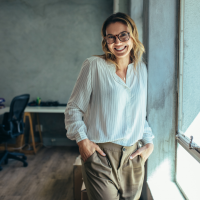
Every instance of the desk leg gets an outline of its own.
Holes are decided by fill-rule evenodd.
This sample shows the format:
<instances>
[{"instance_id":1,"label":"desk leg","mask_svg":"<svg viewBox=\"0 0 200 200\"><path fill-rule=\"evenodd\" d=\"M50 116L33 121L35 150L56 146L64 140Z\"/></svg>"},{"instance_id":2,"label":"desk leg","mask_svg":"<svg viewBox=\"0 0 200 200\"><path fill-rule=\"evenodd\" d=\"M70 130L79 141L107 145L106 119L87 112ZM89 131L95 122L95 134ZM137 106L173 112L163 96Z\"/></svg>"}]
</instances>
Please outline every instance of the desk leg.
<instances>
[{"instance_id":1,"label":"desk leg","mask_svg":"<svg viewBox=\"0 0 200 200\"><path fill-rule=\"evenodd\" d=\"M30 126L29 140L29 144L32 146L33 150L30 150L26 148L25 148L21 151L26 154L36 154L39 149L43 146L41 143L36 143L35 140L33 128L32 118L32 114L27 112L24 113L25 117L28 117ZM40 140L42 137L41 130L38 131L40 131L39 136L40 134ZM42 140L41 141L42 143Z\"/></svg>"},{"instance_id":2,"label":"desk leg","mask_svg":"<svg viewBox=\"0 0 200 200\"><path fill-rule=\"evenodd\" d=\"M21 136L20 134L20 138L18 135L17 142L18 144L19 142L21 148L25 143L24 136L24 132ZM26 121L26 117L24 113L23 119L24 125ZM20 149L19 152L22 152L22 149Z\"/></svg>"},{"instance_id":3,"label":"desk leg","mask_svg":"<svg viewBox=\"0 0 200 200\"><path fill-rule=\"evenodd\" d=\"M41 131L40 127L39 114L37 112L37 120L39 133L40 139L41 144L43 145L43 140Z\"/></svg>"},{"instance_id":4,"label":"desk leg","mask_svg":"<svg viewBox=\"0 0 200 200\"><path fill-rule=\"evenodd\" d=\"M31 113L26 112L25 115L29 118L30 130L30 134L32 141L33 150L36 155L36 146L35 141L33 128L32 119Z\"/></svg>"}]
</instances>

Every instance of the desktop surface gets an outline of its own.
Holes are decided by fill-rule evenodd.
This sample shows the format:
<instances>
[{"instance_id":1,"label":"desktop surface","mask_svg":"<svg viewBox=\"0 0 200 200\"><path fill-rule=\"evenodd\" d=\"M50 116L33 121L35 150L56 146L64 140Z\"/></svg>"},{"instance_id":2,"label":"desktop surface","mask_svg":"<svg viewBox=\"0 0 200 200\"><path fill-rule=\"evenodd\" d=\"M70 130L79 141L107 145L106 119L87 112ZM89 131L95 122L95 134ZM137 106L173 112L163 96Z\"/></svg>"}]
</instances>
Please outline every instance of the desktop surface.
<instances>
[{"instance_id":1,"label":"desktop surface","mask_svg":"<svg viewBox=\"0 0 200 200\"><path fill-rule=\"evenodd\" d=\"M25 112L32 113L64 113L66 106L58 106L52 107L54 106L45 107L47 106L41 107L43 106L38 106L30 107L32 106L27 106L25 110ZM9 112L10 107L6 107L2 109L0 109L0 115L4 114L5 112Z\"/></svg>"}]
</instances>

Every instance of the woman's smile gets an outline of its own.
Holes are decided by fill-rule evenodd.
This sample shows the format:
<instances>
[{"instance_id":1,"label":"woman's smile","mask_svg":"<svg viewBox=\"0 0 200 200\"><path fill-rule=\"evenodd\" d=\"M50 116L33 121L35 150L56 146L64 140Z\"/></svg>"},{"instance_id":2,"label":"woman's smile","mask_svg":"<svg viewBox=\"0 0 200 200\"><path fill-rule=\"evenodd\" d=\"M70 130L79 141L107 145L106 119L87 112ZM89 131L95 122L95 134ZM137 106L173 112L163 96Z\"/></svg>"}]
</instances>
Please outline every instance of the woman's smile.
<instances>
[{"instance_id":1,"label":"woman's smile","mask_svg":"<svg viewBox=\"0 0 200 200\"><path fill-rule=\"evenodd\" d=\"M121 51L125 50L126 46L123 46L119 47L115 47L114 49L118 52L123 52Z\"/></svg>"}]
</instances>

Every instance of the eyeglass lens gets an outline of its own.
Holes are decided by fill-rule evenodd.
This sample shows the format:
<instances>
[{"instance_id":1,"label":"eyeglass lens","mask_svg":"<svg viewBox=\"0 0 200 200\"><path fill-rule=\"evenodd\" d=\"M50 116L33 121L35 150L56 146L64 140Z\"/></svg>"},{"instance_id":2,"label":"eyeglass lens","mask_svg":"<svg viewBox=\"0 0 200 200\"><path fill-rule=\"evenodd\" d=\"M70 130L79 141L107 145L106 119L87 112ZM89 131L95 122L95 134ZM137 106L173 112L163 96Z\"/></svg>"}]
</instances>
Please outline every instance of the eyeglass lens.
<instances>
[{"instance_id":1,"label":"eyeglass lens","mask_svg":"<svg viewBox=\"0 0 200 200\"><path fill-rule=\"evenodd\" d=\"M130 37L128 32L123 32L121 33L117 36L112 35L110 34L105 37L107 43L110 44L114 43L116 41L116 37L118 37L119 40L123 42L127 41L127 39L128 41Z\"/></svg>"}]
</instances>

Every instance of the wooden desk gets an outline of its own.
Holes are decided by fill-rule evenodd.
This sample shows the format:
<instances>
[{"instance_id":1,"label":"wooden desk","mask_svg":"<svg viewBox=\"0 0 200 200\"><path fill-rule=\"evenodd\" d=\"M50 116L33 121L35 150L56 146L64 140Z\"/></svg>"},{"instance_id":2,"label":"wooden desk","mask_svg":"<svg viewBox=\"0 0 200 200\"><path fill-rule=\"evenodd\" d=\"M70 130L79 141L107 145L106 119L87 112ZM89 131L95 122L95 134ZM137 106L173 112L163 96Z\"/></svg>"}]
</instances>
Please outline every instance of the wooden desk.
<instances>
[{"instance_id":1,"label":"wooden desk","mask_svg":"<svg viewBox=\"0 0 200 200\"><path fill-rule=\"evenodd\" d=\"M20 151L26 154L36 154L39 149L43 146L42 134L40 128L40 124L39 117L38 113L64 113L66 106L46 107L42 107L38 106L32 107L27 106L24 112L24 124L26 121L26 117L28 117L30 126L30 133L29 142L32 142L29 144L32 146L33 150L22 150ZM37 114L37 122L39 126L39 130L40 142L38 143L35 142L33 126L33 122L32 117L33 114ZM24 134L23 134L18 137L18 141L20 144L20 146L22 146L24 141ZM3 109L0 109L0 115L4 114L5 112L9 112L10 108L8 107L7 107ZM31 141L30 140L31 138Z\"/></svg>"}]
</instances>

